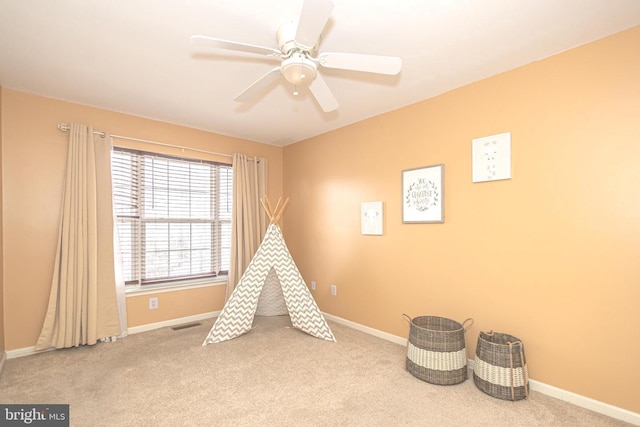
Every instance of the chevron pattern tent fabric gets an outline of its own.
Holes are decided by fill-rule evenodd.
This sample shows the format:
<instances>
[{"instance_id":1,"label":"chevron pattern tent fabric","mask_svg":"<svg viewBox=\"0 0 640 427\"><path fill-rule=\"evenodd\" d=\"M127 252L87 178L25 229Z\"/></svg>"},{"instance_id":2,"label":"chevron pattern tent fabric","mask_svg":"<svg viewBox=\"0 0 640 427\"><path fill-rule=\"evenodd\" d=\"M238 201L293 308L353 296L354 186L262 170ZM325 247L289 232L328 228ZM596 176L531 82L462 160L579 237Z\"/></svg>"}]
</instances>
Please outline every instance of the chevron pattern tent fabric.
<instances>
[{"instance_id":1,"label":"chevron pattern tent fabric","mask_svg":"<svg viewBox=\"0 0 640 427\"><path fill-rule=\"evenodd\" d=\"M263 240L250 263L202 345L221 342L235 338L250 331L261 292L268 274L273 268L281 285L286 306L293 326L315 337L335 342L335 337L315 302L289 252L280 229L277 224L271 223L268 228Z\"/></svg>"}]
</instances>

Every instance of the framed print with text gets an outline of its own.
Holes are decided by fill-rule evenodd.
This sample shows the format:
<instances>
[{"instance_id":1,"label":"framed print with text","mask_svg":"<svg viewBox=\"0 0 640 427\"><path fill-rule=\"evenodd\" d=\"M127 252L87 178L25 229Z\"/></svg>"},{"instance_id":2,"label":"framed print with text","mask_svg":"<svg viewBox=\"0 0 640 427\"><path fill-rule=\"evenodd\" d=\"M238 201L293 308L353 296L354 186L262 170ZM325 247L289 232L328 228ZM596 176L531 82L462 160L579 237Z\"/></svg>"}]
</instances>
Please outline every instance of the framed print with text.
<instances>
[{"instance_id":1,"label":"framed print with text","mask_svg":"<svg viewBox=\"0 0 640 427\"><path fill-rule=\"evenodd\" d=\"M444 164L436 165L406 170L402 171L402 219L403 223L444 223Z\"/></svg>"}]
</instances>

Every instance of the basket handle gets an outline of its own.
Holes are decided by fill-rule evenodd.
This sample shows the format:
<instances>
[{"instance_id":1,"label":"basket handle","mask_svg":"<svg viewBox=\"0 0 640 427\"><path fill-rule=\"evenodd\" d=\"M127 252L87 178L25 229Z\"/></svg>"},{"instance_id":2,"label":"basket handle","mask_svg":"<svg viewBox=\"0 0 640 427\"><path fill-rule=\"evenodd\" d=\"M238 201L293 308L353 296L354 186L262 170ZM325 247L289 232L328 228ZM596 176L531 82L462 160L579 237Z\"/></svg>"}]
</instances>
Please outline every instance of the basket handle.
<instances>
[{"instance_id":1,"label":"basket handle","mask_svg":"<svg viewBox=\"0 0 640 427\"><path fill-rule=\"evenodd\" d=\"M474 319L472 318L468 318L464 321L463 321L462 325L465 332L473 325L474 321ZM468 322L468 326L467 324Z\"/></svg>"},{"instance_id":2,"label":"basket handle","mask_svg":"<svg viewBox=\"0 0 640 427\"><path fill-rule=\"evenodd\" d=\"M525 398L528 398L529 394L529 384L528 371L529 370L525 369L526 365L526 360L523 348L523 346L521 343L520 348L520 353L523 370L525 386Z\"/></svg>"},{"instance_id":3,"label":"basket handle","mask_svg":"<svg viewBox=\"0 0 640 427\"><path fill-rule=\"evenodd\" d=\"M410 325L412 321L412 318L406 314L403 313L402 316L406 318L408 321Z\"/></svg>"}]
</instances>

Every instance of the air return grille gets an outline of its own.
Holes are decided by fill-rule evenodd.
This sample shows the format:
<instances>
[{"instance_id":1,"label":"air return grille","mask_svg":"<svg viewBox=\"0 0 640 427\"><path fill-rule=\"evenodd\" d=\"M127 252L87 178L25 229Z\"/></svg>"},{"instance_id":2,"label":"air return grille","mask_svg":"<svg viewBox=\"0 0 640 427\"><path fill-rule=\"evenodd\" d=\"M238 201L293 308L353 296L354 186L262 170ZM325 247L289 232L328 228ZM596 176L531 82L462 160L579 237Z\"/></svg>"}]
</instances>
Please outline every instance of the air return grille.
<instances>
[{"instance_id":1,"label":"air return grille","mask_svg":"<svg viewBox=\"0 0 640 427\"><path fill-rule=\"evenodd\" d=\"M176 326L171 328L172 330L177 331L185 329L202 325L201 323L197 322L196 323L192 323L180 325Z\"/></svg>"}]
</instances>

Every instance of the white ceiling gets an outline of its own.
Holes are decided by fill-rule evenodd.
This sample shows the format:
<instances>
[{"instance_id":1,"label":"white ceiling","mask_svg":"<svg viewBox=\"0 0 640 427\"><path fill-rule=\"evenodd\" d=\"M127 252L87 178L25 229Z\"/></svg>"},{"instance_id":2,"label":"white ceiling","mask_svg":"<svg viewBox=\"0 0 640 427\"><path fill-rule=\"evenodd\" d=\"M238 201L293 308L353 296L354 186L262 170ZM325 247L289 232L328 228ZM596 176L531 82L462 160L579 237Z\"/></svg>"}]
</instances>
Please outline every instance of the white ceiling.
<instances>
[{"instance_id":1,"label":"white ceiling","mask_svg":"<svg viewBox=\"0 0 640 427\"><path fill-rule=\"evenodd\" d=\"M640 24L640 0L333 0L335 6L320 41L319 51L343 52L399 56L403 63L400 75L390 76L322 68L322 75L340 104L339 110L325 114L306 89L294 98L293 89L284 79L253 101L238 104L233 98L262 75L279 64L279 59L212 48L191 43L190 36L200 34L277 49L275 34L281 23L298 18L304 0L0 0L0 86L274 145L288 145L417 102L461 86L549 56Z\"/></svg>"}]
</instances>

